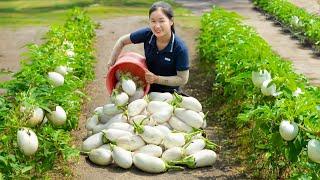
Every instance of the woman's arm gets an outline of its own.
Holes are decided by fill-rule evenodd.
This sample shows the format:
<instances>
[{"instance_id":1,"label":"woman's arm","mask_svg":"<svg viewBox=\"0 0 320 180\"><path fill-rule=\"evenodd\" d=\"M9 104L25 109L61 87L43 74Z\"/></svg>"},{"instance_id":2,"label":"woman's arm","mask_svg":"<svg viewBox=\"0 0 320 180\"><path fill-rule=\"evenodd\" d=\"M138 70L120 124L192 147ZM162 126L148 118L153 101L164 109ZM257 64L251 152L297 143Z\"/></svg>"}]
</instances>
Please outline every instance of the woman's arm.
<instances>
[{"instance_id":1,"label":"woman's arm","mask_svg":"<svg viewBox=\"0 0 320 180\"><path fill-rule=\"evenodd\" d=\"M189 70L184 70L186 71L177 71L177 75L175 76L159 76L152 74L154 73L148 72L146 74L146 79L149 84L155 83L168 86L179 86L184 85L188 82L189 74Z\"/></svg>"},{"instance_id":2,"label":"woman's arm","mask_svg":"<svg viewBox=\"0 0 320 180\"><path fill-rule=\"evenodd\" d=\"M128 44L132 44L130 37L130 34L127 34L119 38L114 47L111 54L110 59L107 65L108 65L108 68L113 65L116 61L116 60L121 52L124 46Z\"/></svg>"}]
</instances>

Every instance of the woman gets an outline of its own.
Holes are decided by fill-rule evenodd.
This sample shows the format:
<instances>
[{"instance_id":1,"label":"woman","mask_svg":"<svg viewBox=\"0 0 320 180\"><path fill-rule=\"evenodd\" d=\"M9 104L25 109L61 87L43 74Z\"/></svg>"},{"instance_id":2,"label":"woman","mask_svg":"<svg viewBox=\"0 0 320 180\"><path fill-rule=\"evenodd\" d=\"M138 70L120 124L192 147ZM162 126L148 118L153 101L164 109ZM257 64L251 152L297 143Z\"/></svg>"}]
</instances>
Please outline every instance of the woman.
<instances>
[{"instance_id":1,"label":"woman","mask_svg":"<svg viewBox=\"0 0 320 180\"><path fill-rule=\"evenodd\" d=\"M187 83L189 75L189 66L188 51L186 46L182 40L175 34L173 18L173 12L171 7L169 4L160 1L153 4L149 11L149 27L140 29L130 34L122 36L116 43L111 55L111 58L108 64L108 69L114 64L124 46L130 44L144 43L144 49L146 58L146 62L148 70L145 75L145 79L150 85L150 92L168 92L172 93L175 91L180 92L180 86Z\"/></svg>"}]
</instances>

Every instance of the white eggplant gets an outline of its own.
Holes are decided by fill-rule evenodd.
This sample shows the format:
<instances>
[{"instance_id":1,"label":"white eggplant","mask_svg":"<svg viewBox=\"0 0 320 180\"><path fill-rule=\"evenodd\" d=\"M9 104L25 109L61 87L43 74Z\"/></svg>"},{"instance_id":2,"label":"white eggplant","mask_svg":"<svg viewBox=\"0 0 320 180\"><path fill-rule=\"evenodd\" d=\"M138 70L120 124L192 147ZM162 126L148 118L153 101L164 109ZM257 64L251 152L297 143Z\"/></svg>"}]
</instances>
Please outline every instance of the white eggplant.
<instances>
[{"instance_id":1,"label":"white eggplant","mask_svg":"<svg viewBox=\"0 0 320 180\"><path fill-rule=\"evenodd\" d=\"M48 75L48 77L52 85L56 87L61 86L64 84L64 77L60 74L56 72L49 72Z\"/></svg>"},{"instance_id":2,"label":"white eggplant","mask_svg":"<svg viewBox=\"0 0 320 180\"><path fill-rule=\"evenodd\" d=\"M145 144L145 143L141 137L137 135L125 135L120 137L115 140L116 145L130 151L134 151L146 145Z\"/></svg>"},{"instance_id":3,"label":"white eggplant","mask_svg":"<svg viewBox=\"0 0 320 180\"><path fill-rule=\"evenodd\" d=\"M153 144L150 144L146 145L142 147L141 147L133 153L141 153L156 157L160 157L162 154L162 148L159 146Z\"/></svg>"},{"instance_id":4,"label":"white eggplant","mask_svg":"<svg viewBox=\"0 0 320 180\"><path fill-rule=\"evenodd\" d=\"M174 166L170 166L161 159L156 157L141 153L138 153L133 156L133 162L136 167L146 172L153 173L159 173L167 171L169 169L177 169L181 170L183 169L182 167Z\"/></svg>"},{"instance_id":5,"label":"white eggplant","mask_svg":"<svg viewBox=\"0 0 320 180\"><path fill-rule=\"evenodd\" d=\"M112 153L111 151L104 148L96 148L98 149L94 149L90 151L89 155L89 159L94 163L98 165L108 165L112 163Z\"/></svg>"},{"instance_id":6,"label":"white eggplant","mask_svg":"<svg viewBox=\"0 0 320 180\"><path fill-rule=\"evenodd\" d=\"M42 109L38 107L36 107L33 111L31 118L28 119L28 124L31 126L35 126L42 122L44 118L44 113L43 109Z\"/></svg>"},{"instance_id":7,"label":"white eggplant","mask_svg":"<svg viewBox=\"0 0 320 180\"><path fill-rule=\"evenodd\" d=\"M185 134L181 133L170 133L166 135L163 140L163 144L167 150L168 149L174 147L181 147L186 144L185 139Z\"/></svg>"},{"instance_id":8,"label":"white eggplant","mask_svg":"<svg viewBox=\"0 0 320 180\"><path fill-rule=\"evenodd\" d=\"M123 122L115 122L111 124L106 128L111 129L117 129L127 131L131 133L134 133L134 128L131 124Z\"/></svg>"},{"instance_id":9,"label":"white eggplant","mask_svg":"<svg viewBox=\"0 0 320 180\"><path fill-rule=\"evenodd\" d=\"M66 120L67 120L67 116L65 111L64 110L61 106L56 106L56 110L51 113L47 115L48 119L55 125L59 126L65 124Z\"/></svg>"},{"instance_id":10,"label":"white eggplant","mask_svg":"<svg viewBox=\"0 0 320 180\"><path fill-rule=\"evenodd\" d=\"M141 99L144 97L144 91L142 87L141 87L137 88L137 89L134 95L130 97L129 98L129 102L132 102L136 100Z\"/></svg>"},{"instance_id":11,"label":"white eggplant","mask_svg":"<svg viewBox=\"0 0 320 180\"><path fill-rule=\"evenodd\" d=\"M271 80L271 74L266 70L261 71L260 69L260 72L254 72L253 70L252 75L252 79L253 83L256 87L261 88L262 85L264 81L269 80Z\"/></svg>"},{"instance_id":12,"label":"white eggplant","mask_svg":"<svg viewBox=\"0 0 320 180\"><path fill-rule=\"evenodd\" d=\"M118 114L123 112L123 110L116 108L118 107L114 104L107 104L103 106L103 113L106 115L110 116Z\"/></svg>"},{"instance_id":13,"label":"white eggplant","mask_svg":"<svg viewBox=\"0 0 320 180\"><path fill-rule=\"evenodd\" d=\"M266 96L277 96L281 94L281 92L276 92L276 86L273 82L270 86L269 84L270 84L272 80L267 80L263 82L261 88L262 95L263 93Z\"/></svg>"},{"instance_id":14,"label":"white eggplant","mask_svg":"<svg viewBox=\"0 0 320 180\"><path fill-rule=\"evenodd\" d=\"M167 92L163 93L159 92L153 92L149 93L150 100L153 101L161 101L169 103L173 100L173 95L171 93Z\"/></svg>"},{"instance_id":15,"label":"white eggplant","mask_svg":"<svg viewBox=\"0 0 320 180\"><path fill-rule=\"evenodd\" d=\"M202 139L194 139L196 140L192 140L185 148L185 153L186 155L190 155L195 153L204 149L206 145L206 142Z\"/></svg>"},{"instance_id":16,"label":"white eggplant","mask_svg":"<svg viewBox=\"0 0 320 180\"><path fill-rule=\"evenodd\" d=\"M201 104L196 98L192 97L188 97L182 96L182 101L180 105L183 108L191 110L197 112L201 112L202 110L202 106Z\"/></svg>"},{"instance_id":17,"label":"white eggplant","mask_svg":"<svg viewBox=\"0 0 320 180\"><path fill-rule=\"evenodd\" d=\"M310 159L311 160L317 163L320 163L320 141L315 139L313 139L309 141L307 147L308 156Z\"/></svg>"},{"instance_id":18,"label":"white eggplant","mask_svg":"<svg viewBox=\"0 0 320 180\"><path fill-rule=\"evenodd\" d=\"M147 111L152 114L160 111L172 111L173 109L172 105L169 104L165 102L157 101L150 101L147 106Z\"/></svg>"},{"instance_id":19,"label":"white eggplant","mask_svg":"<svg viewBox=\"0 0 320 180\"><path fill-rule=\"evenodd\" d=\"M160 131L156 128L147 125L142 127L142 126L139 127L135 125L135 129L143 139L143 140L149 144L153 144L157 145L161 144L162 141L164 137L161 131Z\"/></svg>"},{"instance_id":20,"label":"white eggplant","mask_svg":"<svg viewBox=\"0 0 320 180\"><path fill-rule=\"evenodd\" d=\"M103 107L101 106L102 107L98 107L94 110L94 114L98 115L100 117L103 113Z\"/></svg>"},{"instance_id":21,"label":"white eggplant","mask_svg":"<svg viewBox=\"0 0 320 180\"><path fill-rule=\"evenodd\" d=\"M116 146L114 146L112 152L112 157L115 163L120 167L127 169L131 167L133 162L132 160L132 156L131 152L124 149L120 147Z\"/></svg>"},{"instance_id":22,"label":"white eggplant","mask_svg":"<svg viewBox=\"0 0 320 180\"><path fill-rule=\"evenodd\" d=\"M168 134L172 132L171 131L167 126L163 125L158 125L153 127L157 129L163 134L163 138L164 137Z\"/></svg>"},{"instance_id":23,"label":"white eggplant","mask_svg":"<svg viewBox=\"0 0 320 180\"><path fill-rule=\"evenodd\" d=\"M103 130L104 129L108 129L109 126L114 123L119 122L123 122L123 123L127 122L127 120L125 116L121 113L122 114L118 114L113 117L104 124L99 124L93 128L93 132L94 134L99 132Z\"/></svg>"},{"instance_id":24,"label":"white eggplant","mask_svg":"<svg viewBox=\"0 0 320 180\"><path fill-rule=\"evenodd\" d=\"M216 160L217 158L217 156L215 152L211 150L204 149L204 150L199 151L191 155L186 157L180 161L173 161L173 163L178 164L182 164L186 165L190 168L195 168L199 167L212 166Z\"/></svg>"},{"instance_id":25,"label":"white eggplant","mask_svg":"<svg viewBox=\"0 0 320 180\"><path fill-rule=\"evenodd\" d=\"M121 94L116 95L114 101L115 105L119 106L123 106L127 104L129 99L129 96L124 92L119 93Z\"/></svg>"},{"instance_id":26,"label":"white eggplant","mask_svg":"<svg viewBox=\"0 0 320 180\"><path fill-rule=\"evenodd\" d=\"M98 125L99 121L98 115L94 115L88 119L86 125L86 129L89 130L89 131L94 129L94 127Z\"/></svg>"},{"instance_id":27,"label":"white eggplant","mask_svg":"<svg viewBox=\"0 0 320 180\"><path fill-rule=\"evenodd\" d=\"M166 161L176 161L182 159L184 155L184 151L182 147L172 147L163 152L162 156L161 158Z\"/></svg>"},{"instance_id":28,"label":"white eggplant","mask_svg":"<svg viewBox=\"0 0 320 180\"><path fill-rule=\"evenodd\" d=\"M56 72L62 75L62 76L66 76L64 75L68 74L68 68L65 66L58 66L55 68L55 72Z\"/></svg>"},{"instance_id":29,"label":"white eggplant","mask_svg":"<svg viewBox=\"0 0 320 180\"><path fill-rule=\"evenodd\" d=\"M142 122L142 125L145 125L149 123L150 119L145 115L137 115L135 116L134 116L129 119L129 123L133 125L134 123L139 124Z\"/></svg>"},{"instance_id":30,"label":"white eggplant","mask_svg":"<svg viewBox=\"0 0 320 180\"><path fill-rule=\"evenodd\" d=\"M101 132L96 134L95 134L89 137L83 142L82 146L82 150L86 152L88 152L102 145L103 145L103 133Z\"/></svg>"},{"instance_id":31,"label":"white eggplant","mask_svg":"<svg viewBox=\"0 0 320 180\"><path fill-rule=\"evenodd\" d=\"M174 112L174 115L180 119L180 120L184 122L188 125L190 126L198 129L199 128L203 125L203 118L196 112L191 110L187 110L183 108L176 108Z\"/></svg>"},{"instance_id":32,"label":"white eggplant","mask_svg":"<svg viewBox=\"0 0 320 180\"><path fill-rule=\"evenodd\" d=\"M172 128L178 131L182 132L189 133L193 131L192 127L188 125L182 121L178 118L174 116L172 116L168 122Z\"/></svg>"},{"instance_id":33,"label":"white eggplant","mask_svg":"<svg viewBox=\"0 0 320 180\"><path fill-rule=\"evenodd\" d=\"M127 131L116 129L105 129L107 130L102 130L103 133L105 138L110 141L115 141L119 138L123 136L129 136L133 135L133 134Z\"/></svg>"},{"instance_id":34,"label":"white eggplant","mask_svg":"<svg viewBox=\"0 0 320 180\"><path fill-rule=\"evenodd\" d=\"M157 124L161 124L166 122L169 121L169 120L171 117L173 113L173 107L171 106L172 108L165 110L156 112L151 115L150 118L154 120Z\"/></svg>"},{"instance_id":35,"label":"white eggplant","mask_svg":"<svg viewBox=\"0 0 320 180\"><path fill-rule=\"evenodd\" d=\"M136 90L136 85L133 80L129 79L122 79L121 84L121 86L125 93L126 92L129 96L133 96L135 94Z\"/></svg>"},{"instance_id":36,"label":"white eggplant","mask_svg":"<svg viewBox=\"0 0 320 180\"><path fill-rule=\"evenodd\" d=\"M143 99L138 99L134 101L130 103L129 102L128 109L128 116L134 116L138 115L147 107L148 103Z\"/></svg>"},{"instance_id":37,"label":"white eggplant","mask_svg":"<svg viewBox=\"0 0 320 180\"><path fill-rule=\"evenodd\" d=\"M199 112L199 114L203 119L203 123L201 127L203 129L205 129L207 127L207 123L206 116L203 112Z\"/></svg>"},{"instance_id":38,"label":"white eggplant","mask_svg":"<svg viewBox=\"0 0 320 180\"><path fill-rule=\"evenodd\" d=\"M284 140L289 141L293 140L298 134L299 129L296 123L290 123L289 121L285 120L284 120L280 123L279 130L280 134Z\"/></svg>"},{"instance_id":39,"label":"white eggplant","mask_svg":"<svg viewBox=\"0 0 320 180\"><path fill-rule=\"evenodd\" d=\"M20 149L26 156L29 156L35 154L38 148L38 139L36 135L31 129L26 128L22 128L17 131L17 142Z\"/></svg>"}]
</instances>

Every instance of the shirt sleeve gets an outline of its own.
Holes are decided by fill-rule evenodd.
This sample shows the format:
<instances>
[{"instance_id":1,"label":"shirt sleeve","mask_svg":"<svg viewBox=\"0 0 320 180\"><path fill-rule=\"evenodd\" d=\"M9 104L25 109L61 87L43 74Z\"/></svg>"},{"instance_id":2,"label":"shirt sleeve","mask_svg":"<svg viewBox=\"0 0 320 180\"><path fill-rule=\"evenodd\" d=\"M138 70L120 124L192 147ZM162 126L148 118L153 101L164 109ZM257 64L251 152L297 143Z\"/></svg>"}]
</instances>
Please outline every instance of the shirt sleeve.
<instances>
[{"instance_id":1,"label":"shirt sleeve","mask_svg":"<svg viewBox=\"0 0 320 180\"><path fill-rule=\"evenodd\" d=\"M130 39L132 43L136 44L138 43L142 43L146 41L149 34L150 34L151 30L152 29L145 27L147 28L143 28L131 33L130 35Z\"/></svg>"},{"instance_id":2,"label":"shirt sleeve","mask_svg":"<svg viewBox=\"0 0 320 180\"><path fill-rule=\"evenodd\" d=\"M177 71L184 71L189 69L189 63L188 50L185 46L184 48L180 48L182 49L176 54L176 67Z\"/></svg>"}]
</instances>

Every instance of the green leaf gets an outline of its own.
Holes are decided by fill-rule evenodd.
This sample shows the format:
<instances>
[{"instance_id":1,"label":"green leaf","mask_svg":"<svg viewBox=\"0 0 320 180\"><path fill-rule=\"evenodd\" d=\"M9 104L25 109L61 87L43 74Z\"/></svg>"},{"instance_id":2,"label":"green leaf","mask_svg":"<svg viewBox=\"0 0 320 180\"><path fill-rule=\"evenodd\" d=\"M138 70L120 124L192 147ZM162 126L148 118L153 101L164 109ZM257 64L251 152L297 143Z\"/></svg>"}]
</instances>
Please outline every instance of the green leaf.
<instances>
[{"instance_id":1,"label":"green leaf","mask_svg":"<svg viewBox=\"0 0 320 180\"><path fill-rule=\"evenodd\" d=\"M31 166L28 166L24 167L21 171L23 172L21 173L26 173L26 172L31 170L33 167Z\"/></svg>"}]
</instances>

